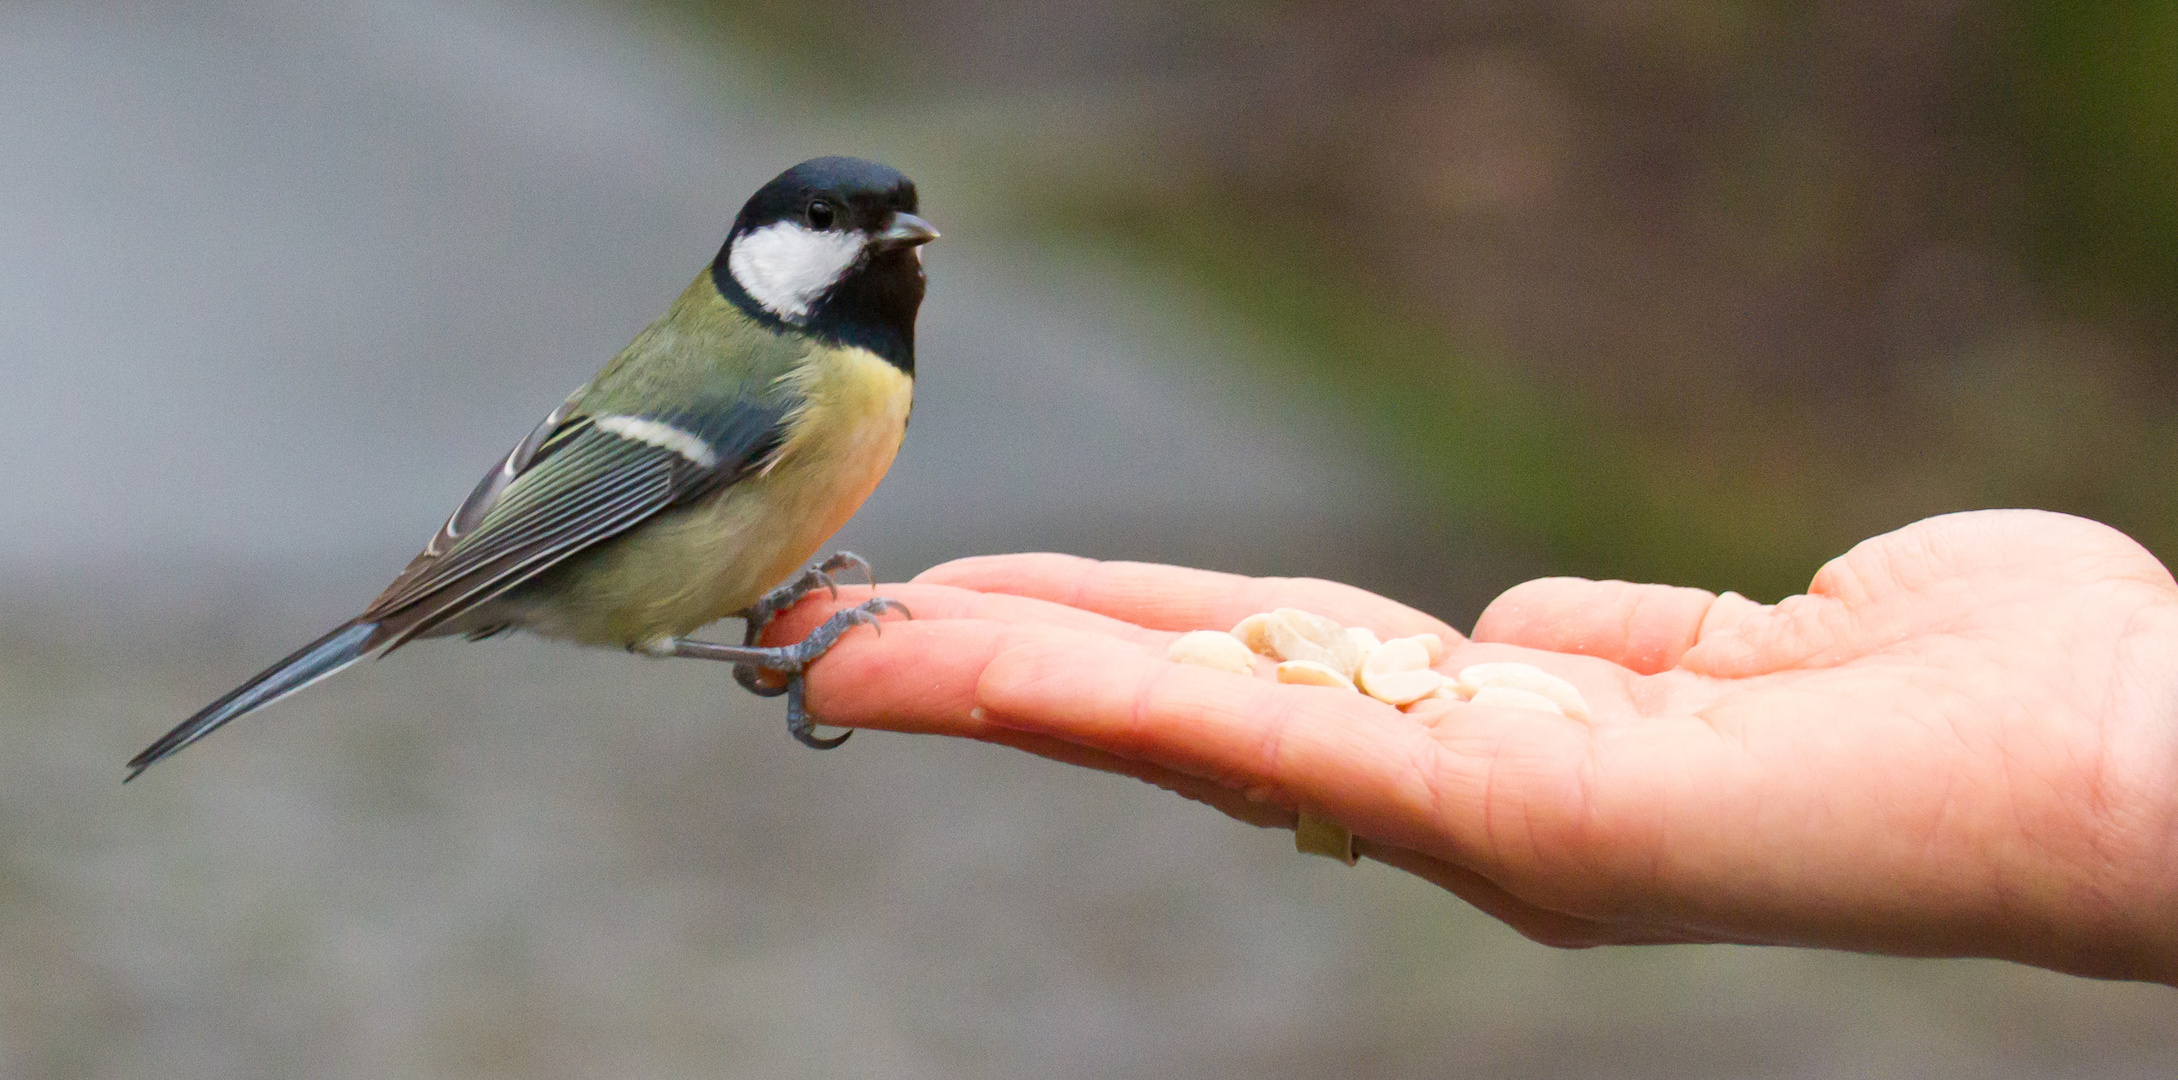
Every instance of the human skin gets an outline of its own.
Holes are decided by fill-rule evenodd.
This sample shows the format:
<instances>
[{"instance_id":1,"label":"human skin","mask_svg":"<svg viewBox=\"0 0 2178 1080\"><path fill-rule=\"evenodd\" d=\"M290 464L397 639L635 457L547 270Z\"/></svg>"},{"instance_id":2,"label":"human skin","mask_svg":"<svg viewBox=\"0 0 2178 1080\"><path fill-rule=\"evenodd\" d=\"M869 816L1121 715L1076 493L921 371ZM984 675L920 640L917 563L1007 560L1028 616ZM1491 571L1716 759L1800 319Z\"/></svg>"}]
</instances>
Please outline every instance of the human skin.
<instances>
[{"instance_id":1,"label":"human skin","mask_svg":"<svg viewBox=\"0 0 2178 1080\"><path fill-rule=\"evenodd\" d=\"M1290 828L1303 804L1348 825L1365 855L1432 880L1535 940L1562 947L1683 941L1785 944L1915 956L1990 956L2096 977L2178 982L2178 585L2154 556L2120 533L2091 521L2035 511L1988 511L1934 518L1864 542L1820 570L1808 592L1771 607L1689 588L1552 578L1517 585L1488 606L1471 641L1430 616L1351 586L1039 554L962 559L878 592L907 603L916 619L850 635L809 673L811 707L828 723L975 738L1149 781L1256 825ZM1488 660L1523 660L1574 682L1591 703L1592 721L1443 701L1405 713L1355 693L1179 665L1161 659L1171 638L1277 607L1299 607L1391 637L1430 631L1453 645L1441 672ZM846 589L835 603L805 602L776 631L789 640L862 592Z\"/></svg>"}]
</instances>

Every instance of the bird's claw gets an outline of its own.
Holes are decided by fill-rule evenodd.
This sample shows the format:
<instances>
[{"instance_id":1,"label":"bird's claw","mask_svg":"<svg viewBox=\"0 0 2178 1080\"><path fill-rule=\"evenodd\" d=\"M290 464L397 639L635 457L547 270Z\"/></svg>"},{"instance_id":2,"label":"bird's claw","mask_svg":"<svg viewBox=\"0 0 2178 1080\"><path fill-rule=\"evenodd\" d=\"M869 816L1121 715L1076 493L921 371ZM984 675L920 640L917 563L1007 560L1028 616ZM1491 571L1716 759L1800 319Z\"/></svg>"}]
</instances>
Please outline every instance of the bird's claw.
<instances>
[{"instance_id":1,"label":"bird's claw","mask_svg":"<svg viewBox=\"0 0 2178 1080\"><path fill-rule=\"evenodd\" d=\"M838 551L829 556L817 567L818 571L828 575L836 575L843 570L852 569L859 571L865 579L865 586L875 588L874 569L866 559L852 552ZM833 588L836 597L836 581Z\"/></svg>"},{"instance_id":2,"label":"bird's claw","mask_svg":"<svg viewBox=\"0 0 2178 1080\"><path fill-rule=\"evenodd\" d=\"M827 653L846 632L859 625L868 625L881 630L880 617L888 611L895 611L912 618L911 612L899 601L882 596L837 611L796 644L764 650L779 657L779 663L767 662L755 665L763 670L796 675Z\"/></svg>"},{"instance_id":3,"label":"bird's claw","mask_svg":"<svg viewBox=\"0 0 2178 1080\"><path fill-rule=\"evenodd\" d=\"M787 676L784 689L788 698L788 729L796 740L813 749L831 749L843 743L853 734L851 730L829 739L815 735L816 719L805 707L806 668L827 653L847 631L858 625L868 625L881 634L881 617L885 612L895 610L907 617L913 618L905 605L889 598L878 597L835 613L800 642L784 648L792 655L794 667L784 670Z\"/></svg>"},{"instance_id":4,"label":"bird's claw","mask_svg":"<svg viewBox=\"0 0 2178 1080\"><path fill-rule=\"evenodd\" d=\"M835 748L847 741L853 733L853 729L847 730L836 736L820 737L815 732L816 720L807 710L804 702L805 680L801 675L794 675L788 682L785 689L788 697L788 725L790 734L805 746L819 751Z\"/></svg>"},{"instance_id":5,"label":"bird's claw","mask_svg":"<svg viewBox=\"0 0 2178 1080\"><path fill-rule=\"evenodd\" d=\"M835 599L838 595L837 573L849 569L858 570L870 587L875 588L874 570L867 560L852 552L840 551L829 556L816 566L805 570L787 583L766 593L756 604L740 614L746 624L743 645L756 646L765 630L778 615L792 608L804 598L822 589ZM755 665L737 664L733 672L735 680L745 689L759 696L770 697L785 693L786 687L766 686L761 681L761 670Z\"/></svg>"},{"instance_id":6,"label":"bird's claw","mask_svg":"<svg viewBox=\"0 0 2178 1080\"><path fill-rule=\"evenodd\" d=\"M767 593L741 615L749 624L750 644L777 615L793 607L802 599L822 588L835 598L838 594L837 573L850 569L858 571L865 579L865 585L875 588L874 571L868 561L851 552L841 551L831 555L816 566L807 569L785 584Z\"/></svg>"},{"instance_id":7,"label":"bird's claw","mask_svg":"<svg viewBox=\"0 0 2178 1080\"><path fill-rule=\"evenodd\" d=\"M750 688L762 696L787 695L789 732L801 743L816 749L829 749L845 741L847 734L827 739L815 736L816 719L809 713L805 701L806 686L805 673L809 666L828 653L847 631L864 624L881 632L881 617L892 610L913 618L907 606L890 598L878 597L837 611L797 644L776 647L732 646L677 638L666 640L658 654L734 662L737 679L745 668L753 679L765 671L785 676L784 685L774 688L759 685Z\"/></svg>"}]
</instances>

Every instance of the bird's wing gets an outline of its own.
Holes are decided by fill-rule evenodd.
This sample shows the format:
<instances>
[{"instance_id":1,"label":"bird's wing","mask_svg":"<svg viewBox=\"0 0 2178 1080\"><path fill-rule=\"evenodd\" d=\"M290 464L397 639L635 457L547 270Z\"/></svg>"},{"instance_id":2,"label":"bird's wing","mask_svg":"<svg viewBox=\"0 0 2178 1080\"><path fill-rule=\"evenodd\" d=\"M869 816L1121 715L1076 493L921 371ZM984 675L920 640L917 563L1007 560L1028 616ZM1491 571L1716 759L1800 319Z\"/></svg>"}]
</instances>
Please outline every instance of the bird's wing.
<instances>
[{"instance_id":1,"label":"bird's wing","mask_svg":"<svg viewBox=\"0 0 2178 1080\"><path fill-rule=\"evenodd\" d=\"M498 465L486 474L425 547L382 593L374 608L396 594L404 593L409 583L447 553L461 539L474 530L516 477L528 470L548 439L561 430L575 410L585 388L579 388L540 422Z\"/></svg>"},{"instance_id":2,"label":"bird's wing","mask_svg":"<svg viewBox=\"0 0 2178 1080\"><path fill-rule=\"evenodd\" d=\"M381 624L370 647L387 651L524 583L583 550L630 529L660 511L716 490L755 469L781 445L789 404L748 401L663 415L577 414L573 399L551 416L486 477L431 542L361 617Z\"/></svg>"}]
</instances>

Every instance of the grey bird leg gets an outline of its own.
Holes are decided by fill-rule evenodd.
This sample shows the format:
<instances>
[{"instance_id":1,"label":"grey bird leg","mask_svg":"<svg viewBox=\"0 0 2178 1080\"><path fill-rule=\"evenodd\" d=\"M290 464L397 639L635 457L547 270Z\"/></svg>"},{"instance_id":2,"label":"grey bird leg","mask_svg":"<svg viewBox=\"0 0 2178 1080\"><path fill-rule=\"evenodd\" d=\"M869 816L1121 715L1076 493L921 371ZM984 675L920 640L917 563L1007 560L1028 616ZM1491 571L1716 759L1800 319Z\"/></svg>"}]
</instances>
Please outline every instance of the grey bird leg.
<instances>
[{"instance_id":1,"label":"grey bird leg","mask_svg":"<svg viewBox=\"0 0 2178 1080\"><path fill-rule=\"evenodd\" d=\"M874 572L867 560L852 552L842 551L833 554L788 582L764 595L757 603L739 614L746 622L743 646L756 646L765 630L776 617L819 589L825 589L836 599L839 587L834 574L846 569L856 569L874 589ZM767 697L787 693L787 687L766 687L759 681L760 671L756 665L736 664L734 674L736 681L751 693Z\"/></svg>"},{"instance_id":2,"label":"grey bird leg","mask_svg":"<svg viewBox=\"0 0 2178 1080\"><path fill-rule=\"evenodd\" d=\"M806 746L817 749L832 749L847 740L852 730L832 738L821 738L815 735L816 719L808 713L805 703L805 669L828 652L843 634L857 625L869 625L880 630L880 615L891 609L912 617L906 606L896 601L881 597L837 612L795 645L773 647L735 646L684 639L672 639L662 655L723 661L742 667L782 673L788 677L782 691L788 696L788 724L791 735Z\"/></svg>"}]
</instances>

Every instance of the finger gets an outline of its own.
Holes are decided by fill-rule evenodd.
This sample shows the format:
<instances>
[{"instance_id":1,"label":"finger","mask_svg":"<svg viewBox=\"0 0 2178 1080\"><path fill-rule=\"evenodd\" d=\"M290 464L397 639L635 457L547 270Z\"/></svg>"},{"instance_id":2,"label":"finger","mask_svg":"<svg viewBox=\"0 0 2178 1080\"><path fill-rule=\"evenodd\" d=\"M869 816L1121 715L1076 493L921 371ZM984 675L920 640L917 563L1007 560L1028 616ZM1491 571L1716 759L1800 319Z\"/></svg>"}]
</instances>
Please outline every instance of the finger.
<instances>
[{"instance_id":1,"label":"finger","mask_svg":"<svg viewBox=\"0 0 2178 1080\"><path fill-rule=\"evenodd\" d=\"M1429 730L1391 707L1348 691L1282 684L1167 663L1107 638L1089 637L1077 642L1025 641L992 656L974 694L991 721L1083 744L1234 788L1286 805L1314 805L1359 833L1406 846L1442 852L1479 867L1506 857L1500 841L1509 840L1523 861L1533 864L1525 831L1510 838L1492 838L1491 807L1510 813L1500 824L1566 804L1566 788L1577 774L1588 728L1561 716L1460 705L1461 719Z\"/></svg>"},{"instance_id":2,"label":"finger","mask_svg":"<svg viewBox=\"0 0 2178 1080\"><path fill-rule=\"evenodd\" d=\"M1669 669L1699 640L1703 623L1719 600L1716 595L1700 589L1571 578L1544 578L1517 585L1493 601L1478 620L1473 639L1603 658L1645 675ZM1752 603L1739 597L1733 608Z\"/></svg>"},{"instance_id":3,"label":"finger","mask_svg":"<svg viewBox=\"0 0 2178 1080\"><path fill-rule=\"evenodd\" d=\"M986 620L919 620L886 624L882 634L858 627L808 670L811 710L830 724L992 739L993 725L1057 739L1216 784L1291 808L1307 794L1315 805L1333 806L1332 787L1351 788L1336 799L1340 808L1364 800L1365 777L1331 781L1343 759L1366 760L1402 743L1417 754L1426 732L1385 705L1347 691L1283 685L1242 675L1166 663L1147 649L1104 635L1034 623L1012 624ZM1266 770L1260 761L1265 725L1307 727L1305 768ZM1127 732L1130 699L1142 692L1145 731ZM1427 793L1409 792L1409 798L1426 804ZM1307 783L1292 782L1306 771Z\"/></svg>"},{"instance_id":4,"label":"finger","mask_svg":"<svg viewBox=\"0 0 2178 1080\"><path fill-rule=\"evenodd\" d=\"M924 620L890 626L883 635L853 630L809 672L811 710L827 724L966 737L1022 749L1056 761L1133 777L1205 804L1253 826L1291 829L1295 818L1294 808L1144 761L1125 758L1084 744L992 723L976 699L976 686L990 659L1005 649L1036 641L1076 649L1103 636L1039 623L1012 624L990 620ZM1213 672L1245 686L1249 677Z\"/></svg>"},{"instance_id":5,"label":"finger","mask_svg":"<svg viewBox=\"0 0 2178 1080\"><path fill-rule=\"evenodd\" d=\"M1463 639L1441 620L1365 590L1323 580L1303 578L1253 578L1232 574L1137 562L1102 562L1073 556L1047 553L974 557L943 564L918 575L916 582L1038 598L1095 612L1145 627L1177 631L1230 628L1248 615L1281 607L1296 607L1330 617L1343 625L1367 627L1385 638L1435 632L1452 645Z\"/></svg>"},{"instance_id":6,"label":"finger","mask_svg":"<svg viewBox=\"0 0 2178 1080\"><path fill-rule=\"evenodd\" d=\"M878 596L901 602L914 620L977 620L1008 623L1032 623L1089 633L1098 633L1160 649L1178 635L1170 632L1151 630L1101 614L1035 598L999 593L986 593L947 586L916 583L899 584L889 583L872 588L864 586L842 587L836 598L820 591L778 617L763 637L768 642L781 643L799 640L834 613ZM888 615L884 621L888 627L898 620Z\"/></svg>"},{"instance_id":7,"label":"finger","mask_svg":"<svg viewBox=\"0 0 2178 1080\"><path fill-rule=\"evenodd\" d=\"M856 628L843 635L830 651L807 670L808 701L812 711L832 725L982 738L994 730L978 710L977 686L988 663L1006 648L1030 642L1053 642L1066 646L1099 639L1121 647L1131 647L1113 639L1070 629L1039 624L1012 624L986 620L918 620L885 622L880 628Z\"/></svg>"},{"instance_id":8,"label":"finger","mask_svg":"<svg viewBox=\"0 0 2178 1080\"><path fill-rule=\"evenodd\" d=\"M1362 788L1366 761L1404 738L1419 741L1419 730L1382 704L1347 691L1290 686L1165 663L1101 641L1033 641L1007 648L992 657L977 688L977 699L995 722L1062 738L1295 805L1304 801L1330 809L1352 803L1361 792L1349 789L1336 799L1323 798L1331 787Z\"/></svg>"}]
</instances>

